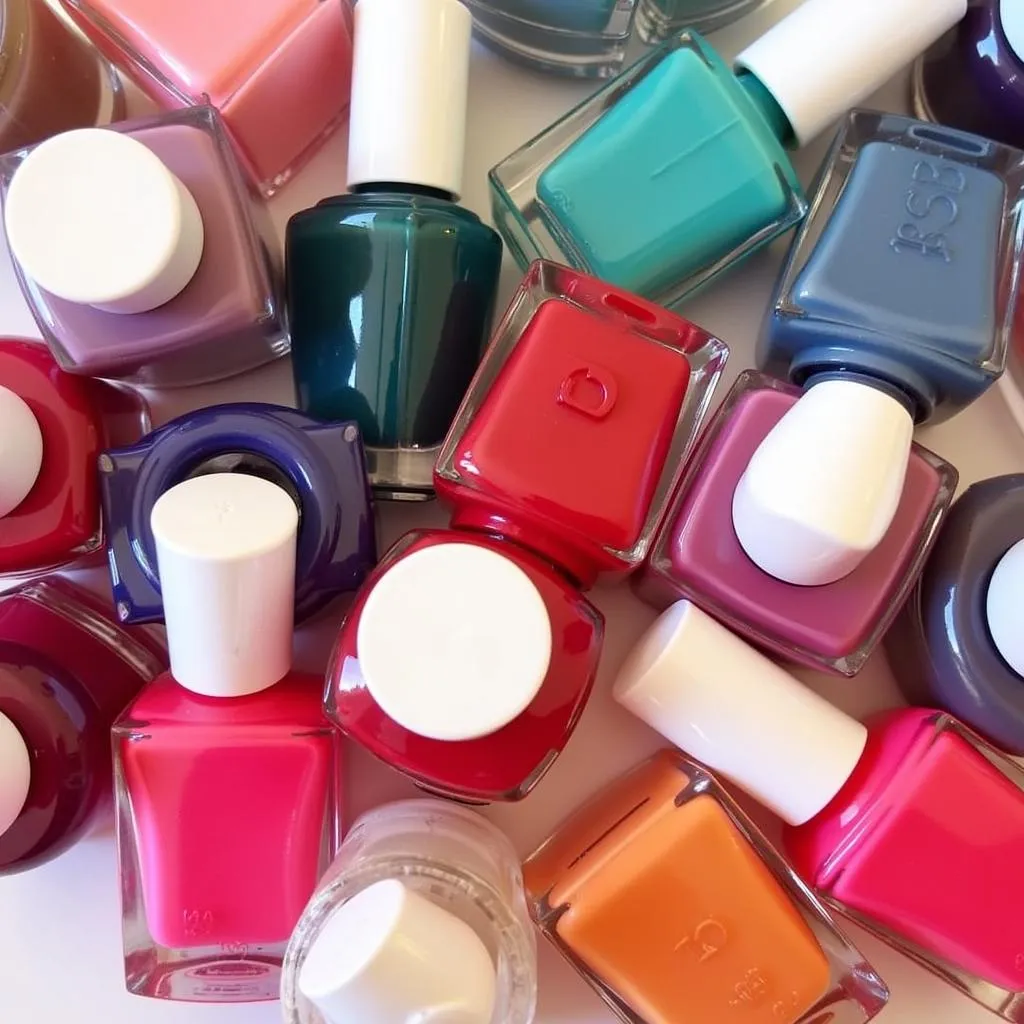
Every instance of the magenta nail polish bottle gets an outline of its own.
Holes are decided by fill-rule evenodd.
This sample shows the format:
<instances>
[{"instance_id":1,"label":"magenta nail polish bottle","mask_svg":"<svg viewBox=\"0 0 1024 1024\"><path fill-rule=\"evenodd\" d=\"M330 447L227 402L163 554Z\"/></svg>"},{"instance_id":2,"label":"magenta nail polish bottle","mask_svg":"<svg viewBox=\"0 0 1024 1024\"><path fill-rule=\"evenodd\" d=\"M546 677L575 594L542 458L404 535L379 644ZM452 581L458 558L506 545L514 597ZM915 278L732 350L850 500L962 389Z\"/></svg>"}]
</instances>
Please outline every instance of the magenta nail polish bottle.
<instances>
[{"instance_id":1,"label":"magenta nail polish bottle","mask_svg":"<svg viewBox=\"0 0 1024 1024\"><path fill-rule=\"evenodd\" d=\"M940 524L951 503L958 476L954 468L923 447L914 444L893 521L879 542L850 573L831 583L809 586L785 582L756 565L740 544L733 525L733 496L757 448L804 392L755 371L743 372L707 429L677 489L669 513L663 521L649 561L635 584L640 597L659 608L686 597L753 643L782 658L841 675L854 676L877 645L919 576Z\"/></svg>"}]
</instances>

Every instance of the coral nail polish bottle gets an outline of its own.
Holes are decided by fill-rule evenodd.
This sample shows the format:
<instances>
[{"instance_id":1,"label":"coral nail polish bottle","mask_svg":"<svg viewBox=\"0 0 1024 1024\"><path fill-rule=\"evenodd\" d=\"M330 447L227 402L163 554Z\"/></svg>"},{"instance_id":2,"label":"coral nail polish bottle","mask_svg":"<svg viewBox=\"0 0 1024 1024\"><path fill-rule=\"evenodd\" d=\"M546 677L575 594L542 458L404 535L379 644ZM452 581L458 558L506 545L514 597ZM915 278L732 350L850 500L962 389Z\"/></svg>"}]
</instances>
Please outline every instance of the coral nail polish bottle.
<instances>
[{"instance_id":1,"label":"coral nail polish bottle","mask_svg":"<svg viewBox=\"0 0 1024 1024\"><path fill-rule=\"evenodd\" d=\"M164 615L155 541L150 523L152 511L162 494L184 479L224 472L252 475L278 485L290 495L299 511L295 616L299 622L315 614L339 594L356 589L376 562L375 528L363 450L357 424L318 422L292 409L261 403L240 403L215 406L187 413L155 430L132 447L106 451L99 460L100 482L114 599L121 620L127 622L159 621Z\"/></svg>"},{"instance_id":2,"label":"coral nail polish bottle","mask_svg":"<svg viewBox=\"0 0 1024 1024\"><path fill-rule=\"evenodd\" d=\"M108 610L93 595L59 577L49 577L11 589L0 595L0 876L30 869L58 856L84 836L110 803L111 783L110 729L113 721L140 689L166 667L166 651L143 630L126 630L115 623Z\"/></svg>"},{"instance_id":3,"label":"coral nail polish bottle","mask_svg":"<svg viewBox=\"0 0 1024 1024\"><path fill-rule=\"evenodd\" d=\"M78 374L125 379L144 386L184 386L242 373L288 352L269 220L247 191L216 110L207 106L119 123L110 129L85 129L68 132L0 159L5 231L19 283L44 339L63 369ZM52 240L59 235L62 245L55 250Z\"/></svg>"},{"instance_id":4,"label":"coral nail polish bottle","mask_svg":"<svg viewBox=\"0 0 1024 1024\"><path fill-rule=\"evenodd\" d=\"M506 836L472 811L432 800L406 800L381 807L362 816L348 833L295 930L286 955L281 989L285 1024L319 1024L323 1021L450 1021L455 1024L529 1024L533 1020L537 990L536 948L526 904L520 863Z\"/></svg>"},{"instance_id":5,"label":"coral nail polish bottle","mask_svg":"<svg viewBox=\"0 0 1024 1024\"><path fill-rule=\"evenodd\" d=\"M957 500L943 526L919 582L886 639L886 649L897 680L906 697L913 702L945 709L1012 755L1024 755L1024 659L1021 648L1020 616L1024 583L1024 474L997 477L972 485Z\"/></svg>"},{"instance_id":6,"label":"coral nail polish bottle","mask_svg":"<svg viewBox=\"0 0 1024 1024\"><path fill-rule=\"evenodd\" d=\"M642 1024L717 1024L732 1017L767 1024L811 1024L825 1019L848 1024L869 1020L884 1008L889 994L884 984L786 862L704 767L678 754L664 750L607 787L571 815L523 865L530 907L541 930L622 1020Z\"/></svg>"},{"instance_id":7,"label":"coral nail polish bottle","mask_svg":"<svg viewBox=\"0 0 1024 1024\"><path fill-rule=\"evenodd\" d=\"M319 418L357 421L366 444L372 483L379 497L409 500L432 497L432 470L436 455L479 362L492 320L501 260L501 239L472 212L456 205L461 190L472 19L459 0L360 0L355 9L355 56L348 159L349 194L328 198L290 218L285 239L288 314L299 408Z\"/></svg>"},{"instance_id":8,"label":"coral nail polish bottle","mask_svg":"<svg viewBox=\"0 0 1024 1024\"><path fill-rule=\"evenodd\" d=\"M143 0L61 0L62 7L84 34L158 106L169 111L210 102L222 115L248 175L268 197L283 186L319 147L343 117L348 103L351 66L351 6L345 0L219 0L215 5L198 0L182 0L170 6Z\"/></svg>"},{"instance_id":9,"label":"coral nail polish bottle","mask_svg":"<svg viewBox=\"0 0 1024 1024\"><path fill-rule=\"evenodd\" d=\"M789 824L784 844L801 876L833 906L1004 1019L1015 1021L1024 987L1018 921L1024 905L1019 863L1024 843L1024 771L955 720L939 712L910 707L884 713L861 725L824 701L689 602L681 600L658 619L628 657L612 690L617 700L653 728L760 800Z\"/></svg>"},{"instance_id":10,"label":"coral nail polish bottle","mask_svg":"<svg viewBox=\"0 0 1024 1024\"><path fill-rule=\"evenodd\" d=\"M955 468L911 440L909 415L897 433L898 453L908 452L904 471L871 487L878 466L892 450L892 435L879 430L872 439L847 406L840 416L843 381L822 381L810 392L824 403L814 408L796 388L752 371L743 372L719 408L689 462L636 587L641 597L659 609L685 596L757 645L785 659L839 674L854 676L877 646L921 572L939 526L952 501L958 478ZM746 524L763 525L752 537L737 530L737 505L746 500ZM892 521L882 521L865 496L884 506ZM787 458L789 443L803 447L804 457ZM812 424L800 413L820 412ZM845 575L829 580L837 569L847 569ZM878 402L889 403L889 397L879 392ZM871 403L872 389L864 387L864 395Z\"/></svg>"},{"instance_id":11,"label":"coral nail polish bottle","mask_svg":"<svg viewBox=\"0 0 1024 1024\"><path fill-rule=\"evenodd\" d=\"M494 221L521 267L539 257L566 263L659 303L670 306L799 222L808 208L785 148L806 143L882 84L962 16L968 0L870 0L854 6L842 0L807 0L739 55L732 69L701 37L690 31L680 32L494 168L490 174Z\"/></svg>"},{"instance_id":12,"label":"coral nail polish bottle","mask_svg":"<svg viewBox=\"0 0 1024 1024\"><path fill-rule=\"evenodd\" d=\"M145 688L113 726L126 985L133 994L173 1000L222 1003L277 999L286 942L334 849L338 832L340 750L337 735L322 718L320 678L290 672L298 514L290 495L274 484L245 474L211 474L182 482L161 496L151 514L161 581L172 669Z\"/></svg>"},{"instance_id":13,"label":"coral nail polish bottle","mask_svg":"<svg viewBox=\"0 0 1024 1024\"><path fill-rule=\"evenodd\" d=\"M63 374L44 345L24 340L0 337L0 576L31 576L78 563L100 552L104 542L95 469L100 452L108 445L134 443L149 427L149 409L141 395L116 385Z\"/></svg>"}]
</instances>

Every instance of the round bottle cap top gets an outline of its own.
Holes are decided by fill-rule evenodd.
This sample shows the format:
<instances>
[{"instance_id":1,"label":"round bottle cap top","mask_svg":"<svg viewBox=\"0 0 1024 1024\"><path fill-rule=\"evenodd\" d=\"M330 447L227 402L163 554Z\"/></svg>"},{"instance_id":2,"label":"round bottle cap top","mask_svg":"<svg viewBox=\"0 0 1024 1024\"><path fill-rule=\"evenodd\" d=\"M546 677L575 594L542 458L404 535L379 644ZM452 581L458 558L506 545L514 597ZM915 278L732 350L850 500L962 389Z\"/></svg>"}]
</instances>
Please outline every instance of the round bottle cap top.
<instances>
[{"instance_id":1,"label":"round bottle cap top","mask_svg":"<svg viewBox=\"0 0 1024 1024\"><path fill-rule=\"evenodd\" d=\"M495 732L519 716L535 698L546 677L552 652L552 626L542 597L528 576L516 564L488 549L465 543L445 543L417 551L400 560L376 582L363 608L357 632L358 659L361 675L372 697L390 718L416 735L447 741L469 740Z\"/></svg>"},{"instance_id":2,"label":"round bottle cap top","mask_svg":"<svg viewBox=\"0 0 1024 1024\"><path fill-rule=\"evenodd\" d=\"M313 943L299 972L298 987L304 997L314 1004L329 1024L491 1024L496 998L496 972L486 946L469 925L397 880L385 879L365 888L332 912Z\"/></svg>"},{"instance_id":3,"label":"round bottle cap top","mask_svg":"<svg viewBox=\"0 0 1024 1024\"><path fill-rule=\"evenodd\" d=\"M38 423L28 404L18 395L0 384L0 519L15 510L30 493L41 471L43 458L43 437Z\"/></svg>"},{"instance_id":4,"label":"round bottle cap top","mask_svg":"<svg viewBox=\"0 0 1024 1024\"><path fill-rule=\"evenodd\" d=\"M986 613L989 630L996 648L1003 659L1016 674L1024 677L1024 602L1024 539L1012 546L998 562L990 580L986 600Z\"/></svg>"},{"instance_id":5,"label":"round bottle cap top","mask_svg":"<svg viewBox=\"0 0 1024 1024\"><path fill-rule=\"evenodd\" d=\"M137 313L156 308L176 296L192 278L201 261L204 239L203 222L195 200L182 183L149 148L129 136L109 129L80 129L52 137L33 149L13 174L5 203L5 224L11 251L27 275L43 289L69 302L85 304L113 313Z\"/></svg>"},{"instance_id":6,"label":"round bottle cap top","mask_svg":"<svg viewBox=\"0 0 1024 1024\"><path fill-rule=\"evenodd\" d=\"M732 515L736 537L750 559L768 574L790 584L814 586L832 583L851 573L884 538L899 507L913 438L913 418L895 398L869 385L851 380L834 379L813 385L767 434L752 457L733 494Z\"/></svg>"},{"instance_id":7,"label":"round bottle cap top","mask_svg":"<svg viewBox=\"0 0 1024 1024\"><path fill-rule=\"evenodd\" d=\"M1019 59L1024 59L1024 6L1017 0L1000 0L999 11L1000 25L1009 47Z\"/></svg>"},{"instance_id":8,"label":"round bottle cap top","mask_svg":"<svg viewBox=\"0 0 1024 1024\"><path fill-rule=\"evenodd\" d=\"M4 834L19 817L29 795L31 779L31 761L28 747L14 723L0 712L0 837Z\"/></svg>"},{"instance_id":9,"label":"round bottle cap top","mask_svg":"<svg viewBox=\"0 0 1024 1024\"><path fill-rule=\"evenodd\" d=\"M282 488L263 479L245 474L219 473L191 478L169 489L154 503L150 520L156 551L172 675L184 687L207 696L239 696L264 690L285 676L290 669L294 619L294 599L298 512L292 498Z\"/></svg>"}]
</instances>

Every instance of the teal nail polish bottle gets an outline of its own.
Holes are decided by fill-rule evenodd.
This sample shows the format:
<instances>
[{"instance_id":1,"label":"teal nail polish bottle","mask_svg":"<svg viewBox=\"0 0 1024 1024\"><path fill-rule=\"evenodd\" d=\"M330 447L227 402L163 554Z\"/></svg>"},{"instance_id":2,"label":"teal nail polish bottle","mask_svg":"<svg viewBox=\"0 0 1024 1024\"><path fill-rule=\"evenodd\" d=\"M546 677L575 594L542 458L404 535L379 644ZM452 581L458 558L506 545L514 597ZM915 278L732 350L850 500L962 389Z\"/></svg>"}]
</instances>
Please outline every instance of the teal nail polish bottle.
<instances>
[{"instance_id":1,"label":"teal nail polish bottle","mask_svg":"<svg viewBox=\"0 0 1024 1024\"><path fill-rule=\"evenodd\" d=\"M286 234L286 288L294 372L300 409L318 418L357 420L366 444L371 481L378 497L408 500L431 497L433 462L480 360L493 316L502 253L500 236L456 202L461 186L471 25L469 11L457 0L360 0L355 9L355 39L348 175L350 194L328 198L290 218Z\"/></svg>"}]
</instances>

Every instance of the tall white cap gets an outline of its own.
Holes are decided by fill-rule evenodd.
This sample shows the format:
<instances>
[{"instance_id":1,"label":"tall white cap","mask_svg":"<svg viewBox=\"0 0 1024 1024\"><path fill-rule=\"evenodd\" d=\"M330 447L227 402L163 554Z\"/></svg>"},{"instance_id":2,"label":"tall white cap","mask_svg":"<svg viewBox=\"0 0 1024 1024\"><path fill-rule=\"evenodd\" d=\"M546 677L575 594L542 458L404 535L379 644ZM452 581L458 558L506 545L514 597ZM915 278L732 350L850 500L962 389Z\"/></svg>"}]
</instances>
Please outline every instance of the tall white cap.
<instances>
[{"instance_id":1,"label":"tall white cap","mask_svg":"<svg viewBox=\"0 0 1024 1024\"><path fill-rule=\"evenodd\" d=\"M167 490L155 503L151 514L172 674L181 685L197 693L219 698L257 693L285 677L291 666L298 511L291 497L277 485L249 475L222 473L191 478Z\"/></svg>"},{"instance_id":2,"label":"tall white cap","mask_svg":"<svg viewBox=\"0 0 1024 1024\"><path fill-rule=\"evenodd\" d=\"M43 439L37 420L29 407L21 397L0 384L0 519L18 507L31 491L41 471L43 458Z\"/></svg>"},{"instance_id":3,"label":"tall white cap","mask_svg":"<svg viewBox=\"0 0 1024 1024\"><path fill-rule=\"evenodd\" d=\"M612 693L619 703L681 749L723 775L791 824L803 824L828 805L850 776L861 757L868 735L865 727L814 693L690 602L683 599L663 613L637 643L619 672Z\"/></svg>"},{"instance_id":4,"label":"tall white cap","mask_svg":"<svg viewBox=\"0 0 1024 1024\"><path fill-rule=\"evenodd\" d=\"M385 182L427 186L459 196L462 184L472 22L472 16L460 0L357 0L354 17L354 41L348 160L348 186Z\"/></svg>"},{"instance_id":5,"label":"tall white cap","mask_svg":"<svg viewBox=\"0 0 1024 1024\"><path fill-rule=\"evenodd\" d=\"M1024 624L1021 617L1024 610L1024 539L1016 543L1005 553L996 566L989 583L986 599L986 614L988 626L994 645L1003 659L1015 673L1024 677Z\"/></svg>"},{"instance_id":6,"label":"tall white cap","mask_svg":"<svg viewBox=\"0 0 1024 1024\"><path fill-rule=\"evenodd\" d=\"M773 96L786 115L800 146L808 142L850 109L854 108L966 15L967 0L806 0L738 56L735 66L753 73Z\"/></svg>"},{"instance_id":7,"label":"tall white cap","mask_svg":"<svg viewBox=\"0 0 1024 1024\"><path fill-rule=\"evenodd\" d=\"M768 574L788 583L812 586L831 583L851 573L885 537L900 504L913 438L913 420L900 401L869 385L839 378L812 385L768 433L752 457L733 494L732 515L736 537L750 559Z\"/></svg>"},{"instance_id":8,"label":"tall white cap","mask_svg":"<svg viewBox=\"0 0 1024 1024\"><path fill-rule=\"evenodd\" d=\"M7 716L0 712L0 837L4 834L19 817L28 798L31 781L31 762L28 746L15 725Z\"/></svg>"},{"instance_id":9,"label":"tall white cap","mask_svg":"<svg viewBox=\"0 0 1024 1024\"><path fill-rule=\"evenodd\" d=\"M387 879L368 886L334 911L313 943L299 973L298 986L304 997L314 1004L329 1024L491 1024L496 998L496 972L487 948L470 926L446 910L395 880Z\"/></svg>"},{"instance_id":10,"label":"tall white cap","mask_svg":"<svg viewBox=\"0 0 1024 1024\"><path fill-rule=\"evenodd\" d=\"M205 241L201 213L191 193L151 150L130 136L109 129L80 129L54 136L33 149L13 174L5 204L5 223L10 249L26 274L43 289L60 298L113 313L130 314L154 309L175 297L191 280L199 266Z\"/></svg>"},{"instance_id":11,"label":"tall white cap","mask_svg":"<svg viewBox=\"0 0 1024 1024\"><path fill-rule=\"evenodd\" d=\"M416 551L395 563L375 584L362 610L356 637L360 674L373 699L390 718L416 735L447 741L469 740L495 732L519 716L535 698L547 675L552 651L552 633L549 615L540 592L522 569L494 551L471 544L445 543Z\"/></svg>"}]
</instances>

